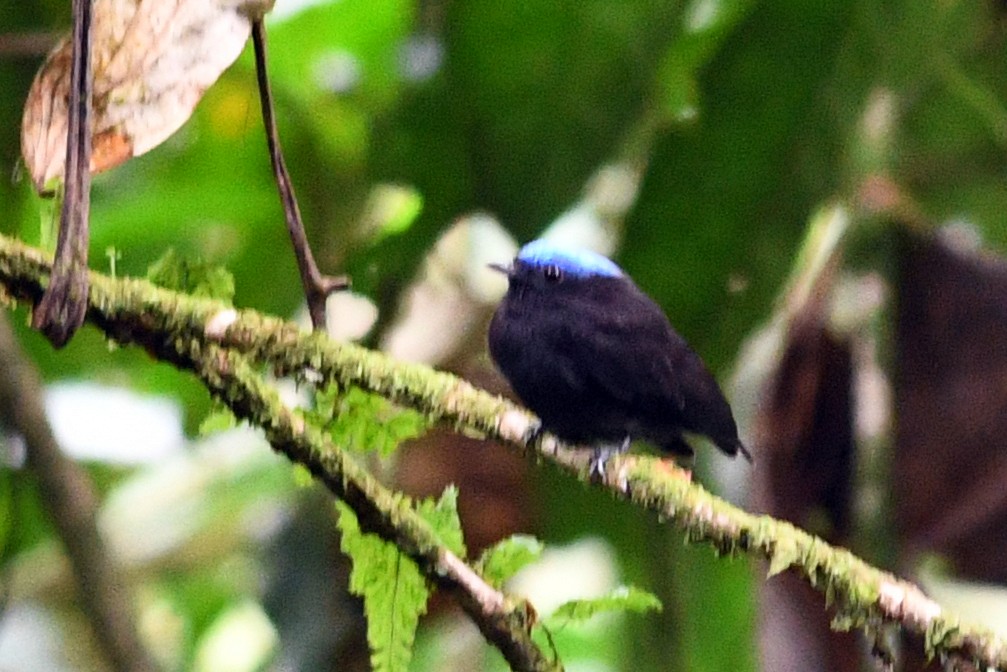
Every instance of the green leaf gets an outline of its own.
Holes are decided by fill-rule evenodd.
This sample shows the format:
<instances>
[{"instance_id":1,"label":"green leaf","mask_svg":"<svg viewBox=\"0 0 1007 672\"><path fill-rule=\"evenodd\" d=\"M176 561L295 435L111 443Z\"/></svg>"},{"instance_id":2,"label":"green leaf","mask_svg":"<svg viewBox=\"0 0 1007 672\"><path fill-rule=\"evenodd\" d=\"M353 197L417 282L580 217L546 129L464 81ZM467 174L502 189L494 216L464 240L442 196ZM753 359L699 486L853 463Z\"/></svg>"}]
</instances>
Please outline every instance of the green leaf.
<instances>
[{"instance_id":1,"label":"green leaf","mask_svg":"<svg viewBox=\"0 0 1007 672\"><path fill-rule=\"evenodd\" d=\"M332 382L324 387L315 391L314 406L310 414L312 420L324 426L331 422L333 419L336 407L339 402L340 390L338 383Z\"/></svg>"},{"instance_id":2,"label":"green leaf","mask_svg":"<svg viewBox=\"0 0 1007 672\"><path fill-rule=\"evenodd\" d=\"M429 523L445 546L461 558L465 557L467 553L464 543L463 534L457 508L458 491L456 486L450 484L435 503L430 497L421 502L417 508L417 513Z\"/></svg>"},{"instance_id":3,"label":"green leaf","mask_svg":"<svg viewBox=\"0 0 1007 672\"><path fill-rule=\"evenodd\" d=\"M380 396L368 393L354 386L342 392L335 386L330 386L316 393L314 410L307 415L310 420L322 426L335 444L345 449L361 452L377 452L384 457L391 454L402 441L418 437L425 432L427 424L423 416L414 410L399 408Z\"/></svg>"},{"instance_id":4,"label":"green leaf","mask_svg":"<svg viewBox=\"0 0 1007 672\"><path fill-rule=\"evenodd\" d=\"M339 513L338 525L342 535L341 548L351 559L353 567L350 577L350 591L363 599L372 669L376 672L404 672L408 669L419 618L425 611L430 591L416 564L394 545L373 534L362 533L356 516L348 506L341 502L336 502Z\"/></svg>"},{"instance_id":5,"label":"green leaf","mask_svg":"<svg viewBox=\"0 0 1007 672\"><path fill-rule=\"evenodd\" d=\"M484 551L476 565L481 575L494 587L498 587L525 566L535 561L540 557L544 547L541 541L529 535L516 534L498 542Z\"/></svg>"},{"instance_id":6,"label":"green leaf","mask_svg":"<svg viewBox=\"0 0 1007 672\"><path fill-rule=\"evenodd\" d=\"M567 621L584 621L601 612L608 611L630 611L640 613L648 611L659 611L663 608L660 600L653 594L633 586L619 586L606 595L597 598L580 600L572 600L560 605L550 618L550 621L562 620Z\"/></svg>"},{"instance_id":7,"label":"green leaf","mask_svg":"<svg viewBox=\"0 0 1007 672\"><path fill-rule=\"evenodd\" d=\"M217 299L229 304L233 302L235 287L233 276L225 269L219 266L200 261L192 261L182 257L173 248L169 248L158 260L151 264L147 271L147 279L158 286L192 295Z\"/></svg>"},{"instance_id":8,"label":"green leaf","mask_svg":"<svg viewBox=\"0 0 1007 672\"><path fill-rule=\"evenodd\" d=\"M235 428L238 423L237 418L231 412L221 405L208 412L200 424L198 430L199 436L206 436L215 433Z\"/></svg>"}]
</instances>

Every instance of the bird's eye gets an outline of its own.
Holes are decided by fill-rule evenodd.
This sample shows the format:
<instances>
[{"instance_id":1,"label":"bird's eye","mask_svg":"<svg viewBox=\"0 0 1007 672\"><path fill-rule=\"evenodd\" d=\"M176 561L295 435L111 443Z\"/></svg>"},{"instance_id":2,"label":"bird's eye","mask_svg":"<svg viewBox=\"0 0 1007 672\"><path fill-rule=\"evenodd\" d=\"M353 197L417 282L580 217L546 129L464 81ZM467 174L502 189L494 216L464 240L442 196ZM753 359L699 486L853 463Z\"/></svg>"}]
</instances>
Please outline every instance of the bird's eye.
<instances>
[{"instance_id":1,"label":"bird's eye","mask_svg":"<svg viewBox=\"0 0 1007 672\"><path fill-rule=\"evenodd\" d=\"M563 276L561 269L555 265L549 265L544 268L544 275L547 281L551 283L559 282Z\"/></svg>"}]
</instances>

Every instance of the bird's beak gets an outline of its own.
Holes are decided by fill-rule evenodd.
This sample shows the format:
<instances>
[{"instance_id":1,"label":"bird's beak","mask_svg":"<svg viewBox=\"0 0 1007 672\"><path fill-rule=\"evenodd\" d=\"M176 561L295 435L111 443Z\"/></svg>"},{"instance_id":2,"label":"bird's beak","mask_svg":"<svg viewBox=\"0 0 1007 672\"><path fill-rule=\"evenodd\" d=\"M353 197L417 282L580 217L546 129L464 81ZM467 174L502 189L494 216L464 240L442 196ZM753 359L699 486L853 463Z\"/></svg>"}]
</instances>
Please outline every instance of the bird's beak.
<instances>
[{"instance_id":1,"label":"bird's beak","mask_svg":"<svg viewBox=\"0 0 1007 672\"><path fill-rule=\"evenodd\" d=\"M503 264L491 263L487 265L491 269L509 276L513 270L511 265Z\"/></svg>"}]
</instances>

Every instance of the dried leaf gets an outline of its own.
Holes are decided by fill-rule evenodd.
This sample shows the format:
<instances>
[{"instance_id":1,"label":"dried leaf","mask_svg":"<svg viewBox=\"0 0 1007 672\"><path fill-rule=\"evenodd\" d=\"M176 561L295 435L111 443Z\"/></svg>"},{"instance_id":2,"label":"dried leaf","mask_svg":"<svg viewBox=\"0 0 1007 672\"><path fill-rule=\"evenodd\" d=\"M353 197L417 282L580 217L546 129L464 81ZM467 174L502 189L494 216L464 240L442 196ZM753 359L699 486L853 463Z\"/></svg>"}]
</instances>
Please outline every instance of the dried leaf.
<instances>
[{"instance_id":1,"label":"dried leaf","mask_svg":"<svg viewBox=\"0 0 1007 672\"><path fill-rule=\"evenodd\" d=\"M94 77L91 172L107 170L162 143L186 121L205 91L240 54L250 34L252 20L270 10L274 0L95 0L94 9L92 54ZM66 148L71 44L67 38L53 50L38 73L27 97L22 123L22 153L38 192L50 191L52 180L62 180Z\"/></svg>"},{"instance_id":2,"label":"dried leaf","mask_svg":"<svg viewBox=\"0 0 1007 672\"><path fill-rule=\"evenodd\" d=\"M894 332L896 383L896 408L895 453L891 462L893 516L903 563L910 563L921 553L935 553L946 560L959 578L992 583L1007 582L1007 557L1002 551L1007 528L1007 462L1003 442L1007 429L1007 300L1007 261L990 253L956 247L944 240L905 233L901 241L896 322Z\"/></svg>"}]
</instances>

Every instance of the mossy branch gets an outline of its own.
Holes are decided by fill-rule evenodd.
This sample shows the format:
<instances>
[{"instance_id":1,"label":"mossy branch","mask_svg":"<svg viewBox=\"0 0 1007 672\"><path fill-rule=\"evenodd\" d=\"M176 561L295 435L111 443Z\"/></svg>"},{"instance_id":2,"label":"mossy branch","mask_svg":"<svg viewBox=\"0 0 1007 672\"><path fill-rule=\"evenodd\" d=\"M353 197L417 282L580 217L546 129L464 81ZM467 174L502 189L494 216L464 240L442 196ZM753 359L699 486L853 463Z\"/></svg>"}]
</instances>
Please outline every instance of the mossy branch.
<instances>
[{"instance_id":1,"label":"mossy branch","mask_svg":"<svg viewBox=\"0 0 1007 672\"><path fill-rule=\"evenodd\" d=\"M555 670L561 667L545 655L530 636L535 614L525 601L511 599L494 589L443 544L427 522L417 513L408 499L383 487L373 476L325 438L319 429L283 405L277 392L256 373L245 355L216 345L178 339L173 346L183 365L197 373L213 394L235 412L238 417L263 428L267 439L276 450L308 468L313 475L354 510L363 528L391 541L416 562L426 577L453 594L487 639L494 643L515 670Z\"/></svg>"},{"instance_id":2,"label":"mossy branch","mask_svg":"<svg viewBox=\"0 0 1007 672\"><path fill-rule=\"evenodd\" d=\"M102 328L107 335L122 344L140 343L152 356L197 374L210 392L239 418L261 428L274 449L304 467L356 513L362 529L378 534L414 560L427 579L452 594L483 634L503 655L513 669L531 672L562 670L562 664L545 654L531 636L536 614L525 600L511 598L489 585L474 569L445 546L428 523L416 511L409 499L382 486L370 473L327 439L320 429L283 404L277 391L254 369L250 356L214 342L209 336L214 324L234 313L216 301L199 300L161 289L145 281L113 279L93 273L87 319ZM31 300L40 296L49 265L38 252L0 236L0 294Z\"/></svg>"},{"instance_id":3,"label":"mossy branch","mask_svg":"<svg viewBox=\"0 0 1007 672\"><path fill-rule=\"evenodd\" d=\"M248 361L267 363L282 373L310 369L343 385L355 385L415 409L458 430L495 439L588 480L588 451L570 449L548 435L536 436L534 416L510 402L477 389L457 377L419 365L396 362L382 353L331 341L323 335L305 332L294 325L247 310L237 311L217 302L169 292L137 280L114 280L92 272L88 319L117 341L141 343L155 356L200 371L217 360L227 373L201 374L209 386L226 399L237 394L261 399L242 414L264 428L278 447L300 446L291 457L308 465L327 484L328 462L311 463L311 454L330 456L338 451L320 450L311 429L297 423L278 404L261 402L270 395L244 375ZM924 638L927 655L961 657L982 667L1007 671L1007 642L987 629L966 626L916 587L789 524L766 516L756 516L734 507L686 479L678 469L653 458L628 455L610 459L603 485L616 495L672 521L685 530L690 540L707 542L723 553L742 553L769 561L769 575L791 569L823 593L837 610L836 627L873 629L891 622ZM50 267L40 252L0 236L0 284L12 297L34 301L40 296ZM420 538L401 542L409 554L433 548ZM437 558L420 554L420 566L437 567ZM346 473L341 466L334 481L342 481ZM378 523L376 530L393 533Z\"/></svg>"}]
</instances>

